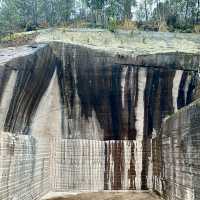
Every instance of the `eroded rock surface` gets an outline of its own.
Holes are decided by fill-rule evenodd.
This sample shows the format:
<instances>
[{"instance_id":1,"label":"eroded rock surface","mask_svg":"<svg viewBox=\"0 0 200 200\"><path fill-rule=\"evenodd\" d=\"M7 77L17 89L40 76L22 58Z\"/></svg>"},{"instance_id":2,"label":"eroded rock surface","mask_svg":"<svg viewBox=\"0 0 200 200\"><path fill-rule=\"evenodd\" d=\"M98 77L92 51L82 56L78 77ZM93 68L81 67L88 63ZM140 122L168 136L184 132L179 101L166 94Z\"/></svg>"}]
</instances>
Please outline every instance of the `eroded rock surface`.
<instances>
[{"instance_id":1,"label":"eroded rock surface","mask_svg":"<svg viewBox=\"0 0 200 200\"><path fill-rule=\"evenodd\" d=\"M156 169L160 169L160 173L158 174L160 177L161 183L156 185L156 190L160 192L167 199L197 200L200 198L199 185L199 151L200 153L199 144L199 132L200 104L199 100L195 101L195 102L184 108L169 118L163 123L161 140L162 148L161 152L162 158L161 162L156 161L161 165Z\"/></svg>"},{"instance_id":2,"label":"eroded rock surface","mask_svg":"<svg viewBox=\"0 0 200 200\"><path fill-rule=\"evenodd\" d=\"M115 200L148 200L159 200L160 198L155 195L151 193L145 192L141 193L127 192L97 192L95 193L86 193L73 195L61 194L50 194L43 198L43 200L89 200L87 199L94 200L106 200L110 199Z\"/></svg>"},{"instance_id":3,"label":"eroded rock surface","mask_svg":"<svg viewBox=\"0 0 200 200\"><path fill-rule=\"evenodd\" d=\"M45 190L64 191L87 190L91 191L104 190L129 190L152 189L152 177L154 176L152 159L152 138L156 136L161 127L162 119L193 101L197 84L196 71L191 69L199 62L197 55L172 53L166 54L168 60L163 59L165 54L126 56L80 46L55 42L50 44L28 47L24 47L25 54L20 54L21 50L17 54L13 53L13 59L6 56L0 64L0 107L1 131L2 135L12 134L17 136L30 135L35 138L39 146L44 142L49 145L41 155L39 164L35 156L36 147L31 145L34 151L29 153L33 164L38 163L33 165L33 178L38 172L38 167L47 172L50 178L45 186ZM0 195L5 195L5 199L19 198L28 199L20 193L18 185L13 188L7 182L1 181L0 190ZM27 188L27 192L40 197L44 190L39 189L44 184L43 177L30 183L27 175L24 179L24 185L38 185L39 187ZM0 170L7 180L17 180L10 170L15 174L21 164L17 162L16 166L5 166ZM4 156L5 162L11 162L13 157ZM18 147L16 144L13 151L16 156ZM49 168L44 168L43 166L47 159Z\"/></svg>"}]
</instances>

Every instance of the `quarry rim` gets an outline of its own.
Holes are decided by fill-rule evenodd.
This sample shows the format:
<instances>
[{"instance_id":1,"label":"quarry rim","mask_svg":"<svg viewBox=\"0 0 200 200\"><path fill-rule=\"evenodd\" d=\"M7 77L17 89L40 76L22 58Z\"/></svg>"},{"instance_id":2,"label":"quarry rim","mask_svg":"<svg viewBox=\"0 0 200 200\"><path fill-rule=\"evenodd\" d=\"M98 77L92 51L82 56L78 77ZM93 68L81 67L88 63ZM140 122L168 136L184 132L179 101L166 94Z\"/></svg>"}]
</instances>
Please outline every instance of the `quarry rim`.
<instances>
[{"instance_id":1,"label":"quarry rim","mask_svg":"<svg viewBox=\"0 0 200 200\"><path fill-rule=\"evenodd\" d=\"M36 115L37 117L33 116L33 119L30 111L30 115L29 112L23 112L23 113L28 113L27 116L28 120L30 116L31 122L35 122L36 125L42 125L42 128L45 128L44 124L37 123L41 121L38 120L41 114L42 116L43 108L45 106L49 97L52 97L52 102L49 104L49 107L47 107L46 113L50 113L51 118L51 103L55 103L55 106L58 106L58 108L62 108L59 111L62 111L63 105L61 105L61 101L55 97L60 97L59 94L62 94L58 92L62 91L63 88L58 86L63 86L58 80L63 77L58 74L63 72L64 75L71 73L72 78L69 80L73 79L75 84L69 85L71 91L80 91L76 94L77 98L82 98L83 102L88 99L85 99L85 96L87 97L84 92L87 92L90 87L90 84L87 85L87 83L91 83L89 79L94 78L93 83L96 81L96 84L93 85L102 85L104 84L98 84L98 77L100 73L96 74L94 72L93 77L87 76L87 73L92 71L91 69L96 67L96 69L101 69L101 67L109 68L112 73L112 79L109 79L111 82L113 79L120 81L120 84L115 88L112 88L112 95L120 91L121 97L123 98L119 98L119 105L118 106L120 109L123 108L123 102L126 101L125 103L127 107L127 102L125 96L125 83L131 83L130 79L127 79L127 76L125 76L127 74L126 70L129 68L129 73L134 75L135 72L138 77L138 73L139 70L139 78L136 79L140 84L141 87L138 87L137 84L131 85L132 87L129 87L133 90L138 90L140 92L140 95L137 94L141 98L139 102L141 104L136 104L141 106L142 113L146 109L148 111L148 108L143 100L146 98L148 100L148 95L146 95L145 91L151 91L155 84L146 84L147 77L151 78L151 75L154 74L155 71L159 72L159 79L161 79L161 84L168 85L168 81L171 86L165 90L168 92L167 94L172 101L170 101L171 105L170 105L174 110L177 110L176 100L179 96L180 82L181 82L184 72L189 81L189 85L192 81L191 80L197 71L196 69L199 66L199 54L192 54L192 53L168 52L167 53L145 54L134 55L134 54L125 54L122 52L111 52L106 49L103 50L98 48L97 49L91 46L73 44L73 43L64 43L64 42L48 42L48 43L40 43L40 44L26 45L26 46L18 47L18 48L9 48L4 51L6 52L4 56L5 58L0 65L4 69L2 73L4 75L7 69L11 71L11 75L8 80L12 80L12 77L15 77L16 82L14 80L11 85L14 92L16 91L16 86L14 84L19 83L14 71L19 72L18 76L24 77L26 80L27 77L23 70L27 70L31 78L34 74L38 79L35 80L36 87L33 87L34 89L38 88L37 80L41 80L43 84L40 85L45 85L46 88L41 92L40 87L39 90L33 90L33 93L42 95L36 98L42 98L38 101L39 103L38 107L36 106L32 108L36 108L36 111L39 111L38 115ZM84 130L81 129L80 139L75 133L75 139L67 138L68 131L65 136L61 134L63 136L60 144L60 140L58 144L52 143L53 148L55 147L56 151L54 159L55 159L55 162L60 159L64 169L62 172L70 168L66 168L67 164L69 164L72 167L73 166L66 162L67 159L65 159L66 151L71 148L72 149L72 158L74 156L74 163L79 166L79 157L76 156L79 155L76 151L76 147L74 151L73 147L77 145L80 146L79 139L83 141L84 139L81 137L88 137L87 133L85 134ZM84 145L86 145L86 149L88 147L95 150L93 152L97 153L99 148L99 155L101 156L101 150L105 153L104 148L108 144L111 148L107 151L107 154L104 154L105 159L110 156L106 156L113 153L113 159L115 163L115 159L118 160L117 153L116 154L112 152L122 152L122 147L125 149L128 147L126 140L121 143L119 139L114 138L115 135L111 135L114 139L110 140L103 139L105 146L104 144L101 146L97 142L102 141L98 134L93 144L93 141L91 142L91 147L89 146L88 140L93 140L88 138L86 139L86 144L84 140L83 146L80 147L85 147ZM73 176L72 179L69 180L69 183L72 180L71 184L65 185L66 176L63 180L63 177L57 177L60 182L54 182L54 177L50 176L47 177L50 178L50 182L52 186L55 186L55 191L59 191L59 187L61 187L64 185L67 192L70 188L73 191L72 187L76 188L79 183L79 179L77 179L77 185L74 182ZM41 130L36 128L41 126L32 126L35 131L32 132L34 137L38 139L37 142L41 143L39 145L43 149L43 144L41 142L43 141L39 139L43 137L40 135L40 132L36 130ZM32 94L29 91L34 85L32 81L29 82L29 78L27 82L29 84L25 90L22 90L22 93L25 91L25 95L23 95L24 98L26 96L30 99L32 98ZM106 179L105 182L101 182L101 180L99 182L102 183L102 187L107 189L108 182L111 184L112 180L110 171L108 171L109 179L108 180L104 177ZM135 143L132 143L131 151L130 148L127 148L129 150L129 153L132 152L132 147L134 148L135 155L138 156L137 158L143 159L140 153L141 151L137 151L137 148L135 149ZM15 130L18 130L18 126L14 129L17 123L14 122L14 125L10 127L9 121L7 122L9 124L6 127L10 128L8 132L15 134ZM55 154L51 154L47 151L45 154L46 157L43 158L46 162L52 161L52 164L54 161L51 160L51 157L47 157ZM140 118L142 116L136 108L137 121L142 121L144 127L145 122L143 118ZM88 176L88 179L84 177L83 179L80 179L80 183L83 184L83 189L85 184L86 185L84 181L90 180L91 177ZM30 144L27 138L22 136L22 143L29 145ZM51 71L49 78L46 73L43 73L44 77L41 75L40 70L43 72L46 72L45 70ZM90 186L89 184L88 188L93 189L93 186L96 186L95 183L97 179L95 175L94 183ZM156 92L156 98L160 99L160 96L164 96L164 93L161 92L157 94ZM117 74L114 68L116 65L117 70L119 69L120 79L116 76ZM107 172L107 166L103 164L99 168L105 170ZM105 89L100 87L94 87L95 91L103 91L101 89ZM110 85L108 84L105 88L108 89L107 94L110 94ZM64 153L64 163L62 159L61 153L63 150ZM124 112L124 108L118 112L124 114L124 117L126 113ZM17 139L14 137L13 139L12 136L9 139L11 139L11 145L14 140ZM15 148L11 146L11 150L13 150L12 152L10 152L11 155L15 153L13 149ZM92 104L94 101L89 101L93 110L94 105ZM136 170L139 169L139 176L142 174L140 172L141 167L138 167ZM77 71L83 72L79 74L78 79L77 78ZM94 96L94 93L91 92L88 96L91 95L91 98ZM85 121L84 123L87 130L88 131L87 123ZM145 130L139 127L137 131L140 133L140 130ZM165 69L170 71L169 74L165 73ZM29 151L32 152L33 148L30 146L27 147L31 149ZM119 159L121 163L122 158L124 155L120 155L121 157ZM187 92L189 91L189 86L186 94L189 96L190 93ZM27 101L22 101L19 104L21 108L22 103ZM45 166L50 168L50 173L52 165ZM124 182L120 174L120 181ZM84 149L81 149L81 152L84 152L83 155L85 154ZM93 113L88 118L93 118ZM124 131L124 136L126 138L126 131ZM89 55L88 61L85 56ZM124 172L124 177L127 176L126 172ZM91 135L91 138L93 138L93 133L88 135ZM134 66L136 68L136 71L133 71ZM61 69L66 69L70 71L65 71ZM154 81L158 76L154 76ZM17 88L21 92L21 87ZM151 99L154 95L149 95ZM104 137L104 134L102 138L107 138L107 135ZM144 152L149 149L144 148ZM29 124L30 126L35 125L31 123ZM168 99L164 100L166 104ZM115 115L112 112L110 116ZM22 124L22 130L24 130L23 127L24 124ZM53 132L54 129L48 129ZM62 131L59 131L57 133L63 133ZM153 184L152 178L150 183ZM82 62L85 58L86 62ZM112 100L118 96L114 96ZM77 143L72 144L76 140ZM29 60L32 63L29 65ZM106 74L101 73L106 77ZM85 117L87 114L84 115L85 119L88 117ZM73 120L76 120L76 115ZM45 131L46 129L41 129L44 130L44 133L46 133ZM116 134L116 137L121 136ZM57 148L56 145L61 145ZM143 146L138 149L143 149ZM138 145L140 143L140 140L138 141ZM0 54L3 55L1 50ZM47 64L44 64L45 60ZM150 69L144 69L144 68L150 68ZM61 70L57 73L57 70ZM194 73L188 73L188 71ZM45 78L48 78L47 82ZM173 80L173 86L172 81L167 80ZM80 84L76 84L79 81ZM175 90L173 94L173 88ZM155 94L150 92L149 94ZM129 117L129 111L127 112ZM102 135L101 132L97 132ZM43 136L49 136L44 134ZM116 148L115 148L115 142L116 142ZM120 146L122 143L124 146ZM145 159L149 159L144 156ZM180 73L181 69L183 72ZM59 122L62 123L61 119ZM141 181L140 177L138 180ZM147 184L149 183L146 179ZM95 79L95 74L97 78ZM84 77L85 79L80 79ZM5 94L10 94L5 92ZM185 96L183 97L185 101ZM107 143L107 141L112 141ZM33 151L33 156L34 156L34 151ZM78 163L76 158L78 158ZM104 166L105 169L101 167ZM82 172L82 167L80 171ZM70 187L67 188L66 185ZM146 188L151 188L151 186ZM157 69L154 71L154 68ZM129 80L126 82L126 79ZM156 82L159 85L160 83ZM18 117L18 114L15 115ZM139 162L136 162L137 165ZM83 169L84 173L86 172ZM24 82L22 81L22 85ZM109 97L109 95L105 97ZM112 105L112 101L110 105ZM19 125L21 122L19 121ZM105 126L105 130L107 127ZM48 142L46 144L48 146ZM130 156L129 158L133 158ZM116 170L118 175L118 171ZM48 191L50 191L48 187ZM49 61L50 65L48 64ZM86 112L88 111L85 109ZM52 150L53 153L54 149ZM74 152L76 153L73 155ZM114 186L113 189L116 187ZM36 75L33 72L35 72ZM7 86L7 84L4 85ZM8 90L5 90L3 92ZM136 140L132 139L134 141ZM15 142L17 143L17 140ZM163 181L163 179L160 180Z\"/></svg>"},{"instance_id":2,"label":"quarry rim","mask_svg":"<svg viewBox=\"0 0 200 200\"><path fill-rule=\"evenodd\" d=\"M200 53L193 53L173 51L165 52L144 54L144 53L135 54L135 52L130 53L130 52L117 51L113 51L108 49L103 49L89 45L71 43L67 43L59 41L51 41L47 42L42 42L36 43L29 45L25 45L17 47L12 47L0 49L0 66L5 64L9 66L10 61L13 63L16 59L20 59L27 56L34 54L39 51L43 49L50 49L54 55L60 57L60 55L56 55L59 49L61 50L63 47L72 49L72 51L78 49L82 49L88 52L95 52L95 56L98 60L98 56L107 58L111 58L116 61L110 63L113 65L124 65L136 67L144 67L169 69L189 71L198 72L200 65ZM17 70L14 67L13 70ZM12 68L12 63L10 67Z\"/></svg>"}]
</instances>

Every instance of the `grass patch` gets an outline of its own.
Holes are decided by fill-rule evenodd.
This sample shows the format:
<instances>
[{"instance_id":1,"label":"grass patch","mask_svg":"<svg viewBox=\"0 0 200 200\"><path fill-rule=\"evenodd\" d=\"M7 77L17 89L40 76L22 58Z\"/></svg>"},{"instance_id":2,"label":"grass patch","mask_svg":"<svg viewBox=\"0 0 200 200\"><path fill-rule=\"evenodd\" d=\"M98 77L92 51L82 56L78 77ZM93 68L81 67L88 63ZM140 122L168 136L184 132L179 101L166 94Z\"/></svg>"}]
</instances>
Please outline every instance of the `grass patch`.
<instances>
[{"instance_id":1,"label":"grass patch","mask_svg":"<svg viewBox=\"0 0 200 200\"><path fill-rule=\"evenodd\" d=\"M23 32L21 33L9 33L6 35L5 35L1 38L0 39L0 47L3 48L3 47L16 46L28 44L32 41L34 40L37 35L37 32Z\"/></svg>"},{"instance_id":2,"label":"grass patch","mask_svg":"<svg viewBox=\"0 0 200 200\"><path fill-rule=\"evenodd\" d=\"M200 24L196 25L194 25L193 32L196 33L200 33Z\"/></svg>"},{"instance_id":3,"label":"grass patch","mask_svg":"<svg viewBox=\"0 0 200 200\"><path fill-rule=\"evenodd\" d=\"M136 21L132 21L128 19L124 20L124 21L119 23L117 26L117 28L122 30L126 30L129 31L127 30L135 31L133 30L138 30L138 23Z\"/></svg>"}]
</instances>

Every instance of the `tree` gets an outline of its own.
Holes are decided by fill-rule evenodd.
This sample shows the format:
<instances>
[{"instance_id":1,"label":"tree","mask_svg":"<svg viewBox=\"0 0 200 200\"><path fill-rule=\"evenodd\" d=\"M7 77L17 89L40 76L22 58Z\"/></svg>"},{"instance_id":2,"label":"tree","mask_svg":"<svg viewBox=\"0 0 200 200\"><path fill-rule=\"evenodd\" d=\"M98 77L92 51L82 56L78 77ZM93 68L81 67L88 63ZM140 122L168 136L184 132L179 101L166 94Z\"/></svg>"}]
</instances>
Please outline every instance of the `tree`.
<instances>
[{"instance_id":1,"label":"tree","mask_svg":"<svg viewBox=\"0 0 200 200\"><path fill-rule=\"evenodd\" d=\"M67 22L70 18L70 17L73 12L74 0L58 0L59 10L60 17L60 21L65 22Z\"/></svg>"},{"instance_id":2,"label":"tree","mask_svg":"<svg viewBox=\"0 0 200 200\"><path fill-rule=\"evenodd\" d=\"M60 24L64 24L69 21L76 18L83 19L90 19L94 25L100 25L106 27L109 18L111 18L115 21L130 20L133 18L132 8L137 7L136 11L137 19L141 21L146 21L150 22L153 21L159 22L166 21L168 25L177 28L183 28L188 27L196 23L199 23L200 13L200 0L136 0L1 0L0 9L0 21L1 29L15 30L21 28L30 27L26 30L31 30L32 28L44 23L52 26ZM81 8L82 15L78 14L75 4L76 1L81 1L83 6ZM84 13L87 13L87 18Z\"/></svg>"},{"instance_id":3,"label":"tree","mask_svg":"<svg viewBox=\"0 0 200 200\"><path fill-rule=\"evenodd\" d=\"M45 22L49 23L51 25L62 23L63 23L69 20L73 11L74 1L72 0L19 0L3 0L0 11L1 13L0 21L2 21L6 24L11 25L13 25L12 29L19 27L34 26L38 26L38 23Z\"/></svg>"},{"instance_id":4,"label":"tree","mask_svg":"<svg viewBox=\"0 0 200 200\"><path fill-rule=\"evenodd\" d=\"M126 0L122 1L123 3L123 14L124 12L123 17L125 19L132 19L132 7L135 7L137 5L136 0Z\"/></svg>"},{"instance_id":5,"label":"tree","mask_svg":"<svg viewBox=\"0 0 200 200\"><path fill-rule=\"evenodd\" d=\"M84 0L84 1L88 7L89 9L90 7L92 19L93 24L95 25L100 24L98 25L103 25L103 21L104 21L103 17L105 16L104 10L105 4L107 0Z\"/></svg>"},{"instance_id":6,"label":"tree","mask_svg":"<svg viewBox=\"0 0 200 200\"><path fill-rule=\"evenodd\" d=\"M0 21L2 25L3 23L3 29L6 30L14 30L17 25L20 21L20 17L18 13L16 5L16 1L12 0L3 0L1 6L2 6L0 12L1 12L0 17Z\"/></svg>"},{"instance_id":7,"label":"tree","mask_svg":"<svg viewBox=\"0 0 200 200\"><path fill-rule=\"evenodd\" d=\"M141 21L145 21L143 20L147 21L151 18L153 11L153 7L154 1L152 0L144 0L140 2L139 5L137 13L137 18Z\"/></svg>"},{"instance_id":8,"label":"tree","mask_svg":"<svg viewBox=\"0 0 200 200\"><path fill-rule=\"evenodd\" d=\"M200 11L200 0L197 0L197 10L196 19L196 23L199 23L199 19Z\"/></svg>"},{"instance_id":9,"label":"tree","mask_svg":"<svg viewBox=\"0 0 200 200\"><path fill-rule=\"evenodd\" d=\"M96 10L103 9L104 6L106 2L106 0L85 0L85 2L89 8L93 9L91 10Z\"/></svg>"},{"instance_id":10,"label":"tree","mask_svg":"<svg viewBox=\"0 0 200 200\"><path fill-rule=\"evenodd\" d=\"M120 20L123 18L123 8L121 2L118 0L108 0L106 7L106 14L108 18L112 18L115 19L113 18Z\"/></svg>"}]
</instances>

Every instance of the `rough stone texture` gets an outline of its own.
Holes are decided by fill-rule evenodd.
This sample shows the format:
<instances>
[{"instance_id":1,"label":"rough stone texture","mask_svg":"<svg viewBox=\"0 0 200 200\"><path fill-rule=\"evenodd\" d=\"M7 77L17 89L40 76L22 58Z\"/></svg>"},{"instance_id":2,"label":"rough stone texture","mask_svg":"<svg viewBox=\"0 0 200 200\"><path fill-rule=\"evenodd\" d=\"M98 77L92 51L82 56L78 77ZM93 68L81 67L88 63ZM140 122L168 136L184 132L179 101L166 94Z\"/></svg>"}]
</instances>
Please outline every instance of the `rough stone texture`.
<instances>
[{"instance_id":1,"label":"rough stone texture","mask_svg":"<svg viewBox=\"0 0 200 200\"><path fill-rule=\"evenodd\" d=\"M142 169L135 169L136 166L140 167L143 163L138 163L135 159L134 153L135 147L136 142L129 140L113 141L115 140L107 141L85 140L83 139L79 140L67 139L60 141L54 141L55 152L53 160L54 166L53 172L54 176L53 185L54 191L64 191L91 191L114 190L135 190L140 185L141 181L141 176L136 175L136 172ZM151 177L149 176L148 181L146 175L142 179L146 182L148 188L151 189L152 187Z\"/></svg>"},{"instance_id":2,"label":"rough stone texture","mask_svg":"<svg viewBox=\"0 0 200 200\"><path fill-rule=\"evenodd\" d=\"M60 43L52 43L48 45L38 45L24 48L25 54L23 55L23 48L20 48L17 54L6 50L4 58L0 64L0 121L1 136L6 132L15 135L31 135L38 145L34 151L40 151L43 145L40 140L50 144L45 150L50 153L49 168L45 169L40 165L35 171L41 179L37 179L30 187L42 184L43 178L41 174L43 170L50 174L49 178L50 188L47 183L45 190L37 193L32 199L36 200L46 191L50 190L57 191L77 190L78 189L94 191L94 190L151 189L153 177L160 177L158 172L155 176L152 159L152 139L158 134L163 119L192 101L196 86L196 72L188 71L186 59L187 55L170 54L171 58L165 65L164 55L152 55L153 59L146 56L132 56L124 57L120 54L114 55L107 52L79 46ZM8 172L6 176L10 178L12 170L19 170L18 165L7 167ZM16 191L6 182L2 182L1 188L7 187L10 194ZM197 58L190 55L190 62L196 62ZM17 200L21 198L30 199L30 197L22 197L16 196ZM33 158L29 164L38 163ZM46 159L46 153L42 153L42 159ZM27 153L31 158L33 152ZM4 158L10 160L8 156Z\"/></svg>"},{"instance_id":3,"label":"rough stone texture","mask_svg":"<svg viewBox=\"0 0 200 200\"><path fill-rule=\"evenodd\" d=\"M31 47L21 47L15 51L11 48L6 50L6 54L0 61L0 142L0 199L5 200L34 200L39 199L50 190L50 149L48 135L48 129L45 133L45 137L40 133L31 134L29 125L30 126L32 119L35 114L37 107L49 84L49 77L52 77L52 74L55 69L55 65L53 59L50 48L45 45L39 45ZM41 137L37 138L38 134Z\"/></svg>"},{"instance_id":4,"label":"rough stone texture","mask_svg":"<svg viewBox=\"0 0 200 200\"><path fill-rule=\"evenodd\" d=\"M161 200L159 197L154 194L150 192L95 192L93 193L84 193L76 194L58 193L50 193L42 198L42 200Z\"/></svg>"},{"instance_id":5,"label":"rough stone texture","mask_svg":"<svg viewBox=\"0 0 200 200\"><path fill-rule=\"evenodd\" d=\"M158 193L161 194L163 193L163 183L162 176L163 178L162 171L162 150L161 135L159 135L152 139L152 156L153 168L152 189Z\"/></svg>"},{"instance_id":6,"label":"rough stone texture","mask_svg":"<svg viewBox=\"0 0 200 200\"><path fill-rule=\"evenodd\" d=\"M156 190L160 191L166 199L175 200L200 200L199 183L199 164L199 151L200 153L199 144L199 131L200 127L199 123L200 115L200 103L198 99L197 101L175 114L164 122L162 129L162 162L159 163L163 164L157 169L160 169L158 176L161 175L162 188L156 186Z\"/></svg>"},{"instance_id":7,"label":"rough stone texture","mask_svg":"<svg viewBox=\"0 0 200 200\"><path fill-rule=\"evenodd\" d=\"M192 101L198 100L200 97L200 74L199 72L198 79L195 80L197 80L195 85L196 85L194 94L192 98Z\"/></svg>"},{"instance_id":8,"label":"rough stone texture","mask_svg":"<svg viewBox=\"0 0 200 200\"><path fill-rule=\"evenodd\" d=\"M104 52L92 50L88 48L72 45L66 45L56 44L54 51L60 60L60 66L57 71L59 84L64 112L64 116L62 116L62 129L64 138L75 139L79 139L117 140L124 139L135 140L138 134L145 134L151 136L153 129L156 131L160 129L161 122L164 117L171 114L175 111L191 102L195 87L195 73L181 70L174 70L176 63L171 60L172 62L164 68L144 67L135 65L135 60L127 57L132 65L123 65L118 62L116 57L112 57ZM140 58L140 62L145 66L146 62ZM92 123L94 132L89 130ZM158 56L157 60L158 64L162 60ZM173 64L173 68L169 67Z\"/></svg>"},{"instance_id":9,"label":"rough stone texture","mask_svg":"<svg viewBox=\"0 0 200 200\"><path fill-rule=\"evenodd\" d=\"M102 191L104 188L104 179L105 157L104 153L105 149L103 141L87 140L64 140L60 141L55 141L55 153L53 162L55 166L54 167L54 173L53 187L55 191L59 192L72 191L76 190L77 191L85 191L83 190L92 191Z\"/></svg>"},{"instance_id":10,"label":"rough stone texture","mask_svg":"<svg viewBox=\"0 0 200 200\"><path fill-rule=\"evenodd\" d=\"M16 136L6 133L2 133L0 140L0 200L33 200L38 199L45 194L50 190L49 173L49 162L50 158L49 149L48 143L42 142L40 140L40 145L32 136L24 136L20 135Z\"/></svg>"}]
</instances>

